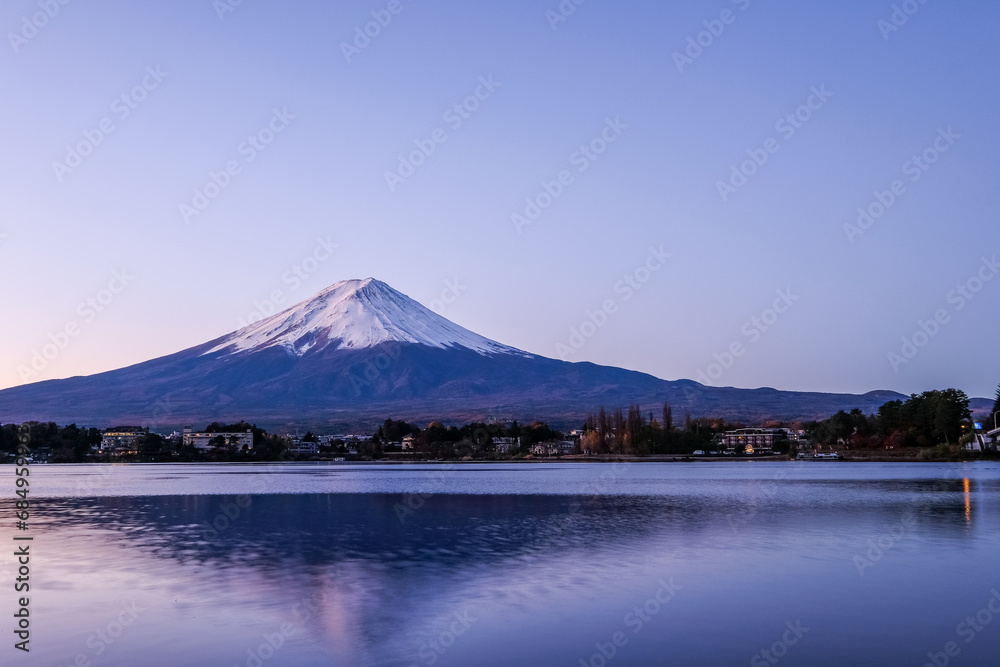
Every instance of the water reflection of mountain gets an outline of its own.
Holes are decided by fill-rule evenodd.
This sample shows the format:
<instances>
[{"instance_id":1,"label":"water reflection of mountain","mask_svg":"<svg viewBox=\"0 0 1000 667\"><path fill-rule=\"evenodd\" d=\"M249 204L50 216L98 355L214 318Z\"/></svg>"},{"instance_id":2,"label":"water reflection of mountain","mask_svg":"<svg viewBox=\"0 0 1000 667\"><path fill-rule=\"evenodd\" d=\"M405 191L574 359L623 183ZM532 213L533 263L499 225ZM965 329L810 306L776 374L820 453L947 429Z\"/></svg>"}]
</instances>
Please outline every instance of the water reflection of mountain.
<instances>
[{"instance_id":1,"label":"water reflection of mountain","mask_svg":"<svg viewBox=\"0 0 1000 667\"><path fill-rule=\"evenodd\" d=\"M974 535L995 535L997 523L991 512L998 490L994 479L856 481L748 480L656 481L661 495L598 496L532 495L432 495L400 521L399 510L408 500L401 494L312 494L237 496L168 496L41 499L36 501L35 528L50 540L47 549L65 551L74 571L115 573L138 567L149 581L143 604L169 612L168 624L211 616L250 620L245 639L235 630L227 651L237 658L245 644L287 620L297 626L300 640L283 655L294 664L354 664L369 667L405 667L416 662L421 648L451 625L455 614L471 608L482 624L454 651L475 650L496 660L450 664L512 664L501 660L525 648L515 643L489 646L491 634L505 630L506 619L518 619L517 636L534 636L533 648L552 646L554 652L592 645L591 633L605 633L603 610L647 598L661 577L677 576L693 592L687 612L693 633L732 600L734 586L744 588L744 605L757 607L763 594L798 600L799 586L831 596L893 577L895 567L926 551L924 537L934 541L930 554L976 554ZM904 517L912 517L905 542L863 580L853 559ZM219 636L195 623L185 626L197 642L213 647ZM557 626L569 648L539 636ZM291 611L305 600L316 600L317 610L306 615ZM81 584L66 572L59 585L70 590ZM573 617L581 627L563 627L560 615ZM539 659L530 664L556 664L557 660Z\"/></svg>"},{"instance_id":2,"label":"water reflection of mountain","mask_svg":"<svg viewBox=\"0 0 1000 667\"><path fill-rule=\"evenodd\" d=\"M974 521L976 493L995 492L994 484L956 479L864 482L825 482L819 490L802 482L730 482L725 492L708 496L687 494L651 496L436 495L424 499L393 494L332 494L233 496L178 496L53 499L39 501L39 514L52 526L90 527L118 533L128 546L178 560L272 568L291 561L310 566L353 560L373 560L390 566L395 563L424 563L429 569L495 564L511 559L577 550L614 549L633 541L662 540L664 544L687 544L695 535L710 538L766 529L772 536L796 533L825 526L835 533L862 520L892 522L904 515L914 515L918 526L933 528L936 535L967 536Z\"/></svg>"},{"instance_id":3,"label":"water reflection of mountain","mask_svg":"<svg viewBox=\"0 0 1000 667\"><path fill-rule=\"evenodd\" d=\"M375 494L331 494L327 495L254 495L243 508L237 496L182 496L93 498L46 500L40 512L52 528L87 526L117 533L132 546L151 550L162 556L186 560L240 562L266 568L293 559L309 564L323 564L333 560L422 561L444 567L523 556L537 550L564 549L641 537L661 528L662 519L677 512L668 498L581 498L569 496L469 496L439 495L423 499L423 506L406 511L407 496Z\"/></svg>"}]
</instances>

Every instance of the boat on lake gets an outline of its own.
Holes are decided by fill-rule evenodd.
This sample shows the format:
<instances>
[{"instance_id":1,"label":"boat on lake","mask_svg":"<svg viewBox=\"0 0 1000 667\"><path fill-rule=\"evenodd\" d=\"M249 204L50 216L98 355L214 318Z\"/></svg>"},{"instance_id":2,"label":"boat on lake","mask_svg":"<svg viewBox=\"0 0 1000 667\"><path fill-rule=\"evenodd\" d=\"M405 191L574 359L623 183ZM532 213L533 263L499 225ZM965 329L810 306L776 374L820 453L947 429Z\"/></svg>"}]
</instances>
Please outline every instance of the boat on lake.
<instances>
[{"instance_id":1,"label":"boat on lake","mask_svg":"<svg viewBox=\"0 0 1000 667\"><path fill-rule=\"evenodd\" d=\"M797 459L798 460L840 460L839 453L835 452L830 453L799 453Z\"/></svg>"}]
</instances>

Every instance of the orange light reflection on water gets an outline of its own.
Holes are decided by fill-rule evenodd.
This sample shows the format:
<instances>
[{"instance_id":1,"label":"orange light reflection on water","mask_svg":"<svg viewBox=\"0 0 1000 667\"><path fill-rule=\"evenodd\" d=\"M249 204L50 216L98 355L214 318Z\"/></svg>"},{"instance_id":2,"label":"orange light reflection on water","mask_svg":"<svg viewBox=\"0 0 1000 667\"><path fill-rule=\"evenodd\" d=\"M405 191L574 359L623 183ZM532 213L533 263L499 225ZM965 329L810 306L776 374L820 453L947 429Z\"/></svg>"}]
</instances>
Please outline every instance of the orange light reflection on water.
<instances>
[{"instance_id":1,"label":"orange light reflection on water","mask_svg":"<svg viewBox=\"0 0 1000 667\"><path fill-rule=\"evenodd\" d=\"M967 523L971 523L971 508L970 485L970 480L966 477L963 481L964 492L965 510L965 515Z\"/></svg>"}]
</instances>

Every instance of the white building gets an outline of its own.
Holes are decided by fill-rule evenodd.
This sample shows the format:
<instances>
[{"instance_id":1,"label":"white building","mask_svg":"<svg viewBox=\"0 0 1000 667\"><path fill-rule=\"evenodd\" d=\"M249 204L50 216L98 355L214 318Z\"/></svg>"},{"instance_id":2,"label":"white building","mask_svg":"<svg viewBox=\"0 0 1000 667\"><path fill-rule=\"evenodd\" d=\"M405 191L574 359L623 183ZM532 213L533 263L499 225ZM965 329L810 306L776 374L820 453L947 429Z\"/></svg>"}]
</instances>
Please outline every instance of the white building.
<instances>
[{"instance_id":1,"label":"white building","mask_svg":"<svg viewBox=\"0 0 1000 667\"><path fill-rule=\"evenodd\" d=\"M303 454L310 455L319 453L319 442L293 441L288 445L288 451L297 454Z\"/></svg>"},{"instance_id":2,"label":"white building","mask_svg":"<svg viewBox=\"0 0 1000 667\"><path fill-rule=\"evenodd\" d=\"M518 438L510 437L492 437L492 443L496 452L504 454L510 453L512 449L517 449L519 446Z\"/></svg>"},{"instance_id":3,"label":"white building","mask_svg":"<svg viewBox=\"0 0 1000 667\"><path fill-rule=\"evenodd\" d=\"M211 441L220 436L224 438L227 444L235 445L236 449L242 449L245 445L247 449L253 449L253 435L252 430L248 429L245 433L239 432L221 432L217 433L193 432L191 427L185 427L182 436L182 444L204 450L211 449Z\"/></svg>"},{"instance_id":4,"label":"white building","mask_svg":"<svg viewBox=\"0 0 1000 667\"><path fill-rule=\"evenodd\" d=\"M745 428L727 432L723 434L721 440L725 447L727 452L739 455L746 454L772 454L774 444L789 438L783 429Z\"/></svg>"},{"instance_id":5,"label":"white building","mask_svg":"<svg viewBox=\"0 0 1000 667\"><path fill-rule=\"evenodd\" d=\"M336 435L322 436L331 441L338 440L344 441L345 443L350 441L361 442L366 442L372 440L372 435L356 434L334 434Z\"/></svg>"},{"instance_id":6,"label":"white building","mask_svg":"<svg viewBox=\"0 0 1000 667\"><path fill-rule=\"evenodd\" d=\"M531 453L537 456L557 456L574 454L576 451L576 444L571 441L547 441L549 442L538 443L532 446Z\"/></svg>"},{"instance_id":7,"label":"white building","mask_svg":"<svg viewBox=\"0 0 1000 667\"><path fill-rule=\"evenodd\" d=\"M101 452L133 453L137 453L138 441L148 434L144 431L107 431L102 435Z\"/></svg>"}]
</instances>

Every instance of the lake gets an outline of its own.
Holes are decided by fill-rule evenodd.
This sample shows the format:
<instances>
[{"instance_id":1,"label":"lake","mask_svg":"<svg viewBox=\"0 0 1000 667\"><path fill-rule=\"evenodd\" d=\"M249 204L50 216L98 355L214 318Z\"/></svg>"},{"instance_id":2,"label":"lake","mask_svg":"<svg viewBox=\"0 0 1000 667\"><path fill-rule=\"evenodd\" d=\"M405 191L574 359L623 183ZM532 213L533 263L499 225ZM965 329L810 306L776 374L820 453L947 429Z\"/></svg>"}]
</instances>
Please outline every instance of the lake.
<instances>
[{"instance_id":1,"label":"lake","mask_svg":"<svg viewBox=\"0 0 1000 667\"><path fill-rule=\"evenodd\" d=\"M717 665L997 665L1000 651L1000 464L858 464L842 462L702 462L694 463L572 463L413 465L36 465L31 468L30 654L14 650L14 547L13 467L0 466L3 481L2 520L2 664L263 667L282 665L599 667Z\"/></svg>"}]
</instances>

